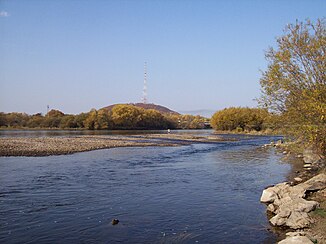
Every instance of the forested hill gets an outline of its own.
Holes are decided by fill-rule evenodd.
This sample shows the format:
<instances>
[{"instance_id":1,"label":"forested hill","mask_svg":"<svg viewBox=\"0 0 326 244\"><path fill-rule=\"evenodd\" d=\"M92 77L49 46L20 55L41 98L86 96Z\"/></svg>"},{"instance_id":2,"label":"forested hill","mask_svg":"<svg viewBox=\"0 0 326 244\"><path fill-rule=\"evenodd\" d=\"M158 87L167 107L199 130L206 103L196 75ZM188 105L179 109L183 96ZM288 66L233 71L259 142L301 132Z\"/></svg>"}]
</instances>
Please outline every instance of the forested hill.
<instances>
[{"instance_id":1,"label":"forested hill","mask_svg":"<svg viewBox=\"0 0 326 244\"><path fill-rule=\"evenodd\" d=\"M114 106L119 105L130 105L142 108L147 110L148 109L152 109L164 114L168 114L179 115L179 113L175 111L169 109L169 108L159 105L154 104L140 103L130 103L128 104L115 104L102 108L103 109L110 111L111 111Z\"/></svg>"}]
</instances>

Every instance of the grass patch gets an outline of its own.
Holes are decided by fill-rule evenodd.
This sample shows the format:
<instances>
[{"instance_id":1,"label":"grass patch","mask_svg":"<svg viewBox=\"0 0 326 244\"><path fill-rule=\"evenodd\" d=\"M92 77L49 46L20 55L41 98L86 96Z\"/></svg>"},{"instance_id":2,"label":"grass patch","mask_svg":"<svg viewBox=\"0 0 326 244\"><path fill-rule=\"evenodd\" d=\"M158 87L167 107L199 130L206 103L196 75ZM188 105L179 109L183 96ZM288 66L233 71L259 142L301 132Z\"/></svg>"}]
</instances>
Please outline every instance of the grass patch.
<instances>
[{"instance_id":1,"label":"grass patch","mask_svg":"<svg viewBox=\"0 0 326 244\"><path fill-rule=\"evenodd\" d=\"M324 218L326 217L326 210L324 209L318 208L320 209L316 209L316 210L312 212L315 214Z\"/></svg>"}]
</instances>

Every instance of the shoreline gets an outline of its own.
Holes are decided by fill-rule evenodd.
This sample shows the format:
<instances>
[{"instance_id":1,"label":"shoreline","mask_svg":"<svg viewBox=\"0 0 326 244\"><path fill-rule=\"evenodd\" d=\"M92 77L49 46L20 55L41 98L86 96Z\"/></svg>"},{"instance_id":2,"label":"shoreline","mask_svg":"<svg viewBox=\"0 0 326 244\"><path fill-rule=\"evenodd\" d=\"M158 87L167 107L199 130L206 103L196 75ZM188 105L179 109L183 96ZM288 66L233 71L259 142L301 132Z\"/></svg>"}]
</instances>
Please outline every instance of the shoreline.
<instances>
[{"instance_id":1,"label":"shoreline","mask_svg":"<svg viewBox=\"0 0 326 244\"><path fill-rule=\"evenodd\" d=\"M310 149L306 149L301 152L296 151L290 143L284 143L272 143L262 147L275 147L278 152L284 155L283 160L291 165L291 169L286 178L287 182L279 183L274 186L265 188L262 194L261 202L267 204L266 214L271 225L271 229L278 237L278 243L283 244L292 243L291 241L307 240L305 243L326 243L326 235L324 231L326 227L326 172L325 167L326 163L324 157L315 153ZM292 214L302 213L295 207L290 210L290 215L286 217L282 215L283 210L288 207L290 200L292 206L301 203L301 208L303 203L310 203L317 202L316 206L310 210L301 214L305 215L308 214L306 219L307 225L300 227L298 226L304 222L302 218L293 221ZM277 193L276 200L268 201L262 200L266 194L265 190L269 193ZM295 227L288 223L290 219L294 224L297 220L298 227ZM304 191L303 195L301 195L303 189L310 184L310 188ZM301 192L295 190L301 188ZM311 190L312 187L316 189Z\"/></svg>"},{"instance_id":2,"label":"shoreline","mask_svg":"<svg viewBox=\"0 0 326 244\"><path fill-rule=\"evenodd\" d=\"M210 136L206 137L202 136L170 134L144 134L146 135L128 136L119 136L109 135L111 136L95 135L65 136L63 137L58 136L54 137L49 136L47 137L4 137L0 138L0 156L21 156L36 157L41 156L64 155L95 150L122 147L141 147L160 146L160 147L189 145L195 143L215 143L225 141L235 141L232 139L226 139L219 136Z\"/></svg>"}]
</instances>

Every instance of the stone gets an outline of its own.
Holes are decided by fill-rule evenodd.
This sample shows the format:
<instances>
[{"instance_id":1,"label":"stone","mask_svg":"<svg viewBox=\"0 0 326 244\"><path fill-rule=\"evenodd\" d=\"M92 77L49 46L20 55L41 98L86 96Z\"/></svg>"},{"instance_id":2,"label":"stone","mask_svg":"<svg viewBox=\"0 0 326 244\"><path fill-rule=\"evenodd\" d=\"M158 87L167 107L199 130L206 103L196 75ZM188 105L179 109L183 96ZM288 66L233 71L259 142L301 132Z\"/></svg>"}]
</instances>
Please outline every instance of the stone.
<instances>
[{"instance_id":1,"label":"stone","mask_svg":"<svg viewBox=\"0 0 326 244\"><path fill-rule=\"evenodd\" d=\"M273 202L276 198L277 197L275 193L272 189L269 188L264 190L260 199L261 202L266 203Z\"/></svg>"},{"instance_id":2,"label":"stone","mask_svg":"<svg viewBox=\"0 0 326 244\"><path fill-rule=\"evenodd\" d=\"M113 225L117 225L120 221L117 219L112 219L111 224Z\"/></svg>"},{"instance_id":3,"label":"stone","mask_svg":"<svg viewBox=\"0 0 326 244\"><path fill-rule=\"evenodd\" d=\"M307 190L311 189L312 190L322 190L326 188L326 174L324 173L322 173L318 175L299 185L303 185L303 187Z\"/></svg>"},{"instance_id":4,"label":"stone","mask_svg":"<svg viewBox=\"0 0 326 244\"><path fill-rule=\"evenodd\" d=\"M276 209L274 205L272 203L268 205L267 210L268 211L274 213Z\"/></svg>"},{"instance_id":5,"label":"stone","mask_svg":"<svg viewBox=\"0 0 326 244\"><path fill-rule=\"evenodd\" d=\"M288 183L281 183L274 186L268 188L264 190L261 198L261 202L268 203L267 211L269 211L275 214L270 220L270 223L275 226L286 226L295 229L305 228L312 223L312 219L309 217L308 213L314 210L319 206L318 202L314 201L308 201L304 199L307 191L313 191L326 189L326 174L320 174L307 181L291 187Z\"/></svg>"},{"instance_id":6,"label":"stone","mask_svg":"<svg viewBox=\"0 0 326 244\"><path fill-rule=\"evenodd\" d=\"M310 239L305 236L291 236L293 237L288 237L285 239L277 243L280 244L313 244L313 243Z\"/></svg>"},{"instance_id":7,"label":"stone","mask_svg":"<svg viewBox=\"0 0 326 244\"><path fill-rule=\"evenodd\" d=\"M293 211L287 220L286 219L285 225L293 229L299 229L304 228L308 226L312 223L313 223L312 219L310 218L308 214L304 212L300 212L294 211L294 213Z\"/></svg>"},{"instance_id":8,"label":"stone","mask_svg":"<svg viewBox=\"0 0 326 244\"><path fill-rule=\"evenodd\" d=\"M315 163L321 159L321 156L317 154L311 149L305 149L303 153L303 159L306 164L311 164Z\"/></svg>"},{"instance_id":9,"label":"stone","mask_svg":"<svg viewBox=\"0 0 326 244\"><path fill-rule=\"evenodd\" d=\"M301 182L302 180L303 179L299 177L295 177L294 180L298 182Z\"/></svg>"},{"instance_id":10,"label":"stone","mask_svg":"<svg viewBox=\"0 0 326 244\"><path fill-rule=\"evenodd\" d=\"M303 167L305 168L309 168L313 165L306 163L306 165L305 163Z\"/></svg>"},{"instance_id":11,"label":"stone","mask_svg":"<svg viewBox=\"0 0 326 244\"><path fill-rule=\"evenodd\" d=\"M298 231L294 232L287 232L286 235L287 236L291 237L296 236L304 236L307 234L305 232L301 231Z\"/></svg>"}]
</instances>

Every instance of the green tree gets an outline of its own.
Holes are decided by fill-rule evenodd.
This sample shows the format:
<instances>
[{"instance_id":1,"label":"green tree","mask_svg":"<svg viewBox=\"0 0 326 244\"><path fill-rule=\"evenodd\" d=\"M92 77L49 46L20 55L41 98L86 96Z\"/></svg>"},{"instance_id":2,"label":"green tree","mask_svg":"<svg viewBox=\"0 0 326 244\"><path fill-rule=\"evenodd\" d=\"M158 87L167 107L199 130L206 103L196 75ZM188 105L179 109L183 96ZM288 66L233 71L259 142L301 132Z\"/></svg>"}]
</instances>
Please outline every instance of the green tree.
<instances>
[{"instance_id":1,"label":"green tree","mask_svg":"<svg viewBox=\"0 0 326 244\"><path fill-rule=\"evenodd\" d=\"M270 110L282 115L283 121L288 131L313 144L325 154L326 142L326 38L326 30L325 19L319 19L314 23L308 20L305 22L298 22L288 25L285 30L283 35L277 39L277 47L268 49L265 56L268 62L268 68L262 75L260 82L262 89L262 95L260 101L261 105L266 107Z\"/></svg>"}]
</instances>

